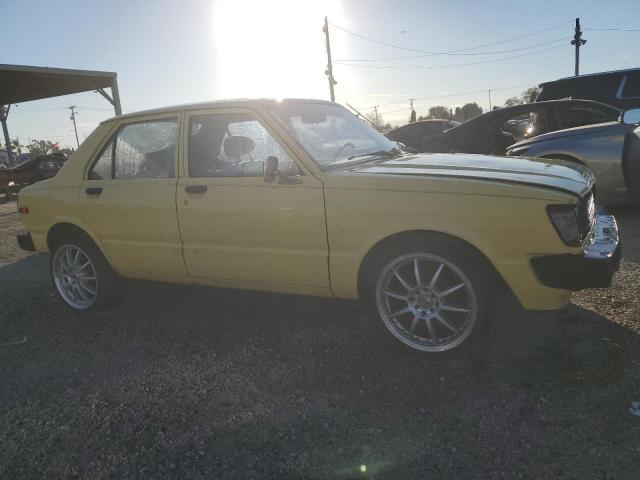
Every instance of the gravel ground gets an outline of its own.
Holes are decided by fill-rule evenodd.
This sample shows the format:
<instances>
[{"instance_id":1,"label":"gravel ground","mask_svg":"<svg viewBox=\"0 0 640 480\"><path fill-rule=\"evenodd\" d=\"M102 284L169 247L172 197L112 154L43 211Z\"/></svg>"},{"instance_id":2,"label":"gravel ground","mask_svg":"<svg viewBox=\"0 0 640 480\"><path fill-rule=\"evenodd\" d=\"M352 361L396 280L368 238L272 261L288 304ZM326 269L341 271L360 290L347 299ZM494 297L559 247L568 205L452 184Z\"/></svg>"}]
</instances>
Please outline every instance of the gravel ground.
<instances>
[{"instance_id":1,"label":"gravel ground","mask_svg":"<svg viewBox=\"0 0 640 480\"><path fill-rule=\"evenodd\" d=\"M386 352L368 342L367 322L354 303L310 298L137 282L131 282L126 302L115 311L83 318L67 310L55 296L48 278L47 256L19 253L13 238L19 227L14 204L0 206L0 478L12 479L31 478L147 479L158 478L397 479L453 478L504 479L634 479L640 477L640 418L630 414L631 401L640 401L640 216L630 210L616 210L625 243L625 257L612 289L577 293L571 306L562 313L511 315L493 331L482 348L471 356L451 362L427 362Z\"/></svg>"}]
</instances>

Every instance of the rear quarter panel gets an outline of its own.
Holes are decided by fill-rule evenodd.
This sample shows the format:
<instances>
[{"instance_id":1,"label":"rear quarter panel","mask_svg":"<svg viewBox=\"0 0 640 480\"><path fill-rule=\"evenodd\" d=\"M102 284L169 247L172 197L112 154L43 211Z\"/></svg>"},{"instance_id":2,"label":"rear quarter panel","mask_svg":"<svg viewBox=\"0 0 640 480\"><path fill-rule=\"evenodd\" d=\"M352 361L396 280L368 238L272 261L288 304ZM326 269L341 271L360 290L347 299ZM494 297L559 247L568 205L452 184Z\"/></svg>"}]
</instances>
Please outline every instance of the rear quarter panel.
<instances>
[{"instance_id":1,"label":"rear quarter panel","mask_svg":"<svg viewBox=\"0 0 640 480\"><path fill-rule=\"evenodd\" d=\"M111 125L107 123L98 126L90 136L83 142L79 148L64 164L62 168L54 178L33 184L22 189L19 196L19 206L29 207L29 214L21 214L21 221L32 236L37 251L48 252L47 239L47 234L52 227L59 223L69 223L77 226L82 229L93 238L97 245L104 251L101 244L91 230L82 220L79 201L79 186L88 163L93 158L93 154L111 129Z\"/></svg>"}]
</instances>

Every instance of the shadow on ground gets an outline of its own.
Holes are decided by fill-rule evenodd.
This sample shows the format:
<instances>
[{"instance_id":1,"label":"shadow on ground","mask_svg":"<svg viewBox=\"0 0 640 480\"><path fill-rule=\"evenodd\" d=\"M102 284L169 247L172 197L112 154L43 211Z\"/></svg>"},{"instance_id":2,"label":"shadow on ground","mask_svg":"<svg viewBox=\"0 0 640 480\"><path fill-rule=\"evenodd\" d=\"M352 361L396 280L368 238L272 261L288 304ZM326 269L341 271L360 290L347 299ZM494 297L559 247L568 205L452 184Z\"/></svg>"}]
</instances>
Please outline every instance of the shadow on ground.
<instances>
[{"instance_id":1,"label":"shadow on ground","mask_svg":"<svg viewBox=\"0 0 640 480\"><path fill-rule=\"evenodd\" d=\"M640 340L635 330L575 303L562 313L511 316L499 325L473 355L452 362L427 362L389 352L370 342L369 321L352 302L131 281L125 304L111 312L84 317L67 310L55 296L49 282L46 255L32 255L0 269L0 344L26 338L26 342L0 347L0 445L0 478L497 478L631 478L637 471L638 419L627 412L630 402L640 397Z\"/></svg>"}]
</instances>

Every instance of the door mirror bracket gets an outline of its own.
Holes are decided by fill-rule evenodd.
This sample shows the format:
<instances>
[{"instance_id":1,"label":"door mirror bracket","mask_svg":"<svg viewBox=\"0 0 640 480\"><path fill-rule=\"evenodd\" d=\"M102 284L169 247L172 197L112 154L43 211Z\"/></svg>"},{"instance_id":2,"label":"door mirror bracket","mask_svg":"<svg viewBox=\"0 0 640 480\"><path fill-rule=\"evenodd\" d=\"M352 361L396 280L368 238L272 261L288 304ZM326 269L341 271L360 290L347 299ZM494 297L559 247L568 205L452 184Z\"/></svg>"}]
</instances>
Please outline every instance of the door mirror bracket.
<instances>
[{"instance_id":1,"label":"door mirror bracket","mask_svg":"<svg viewBox=\"0 0 640 480\"><path fill-rule=\"evenodd\" d=\"M268 156L264 164L264 181L267 183L272 183L277 177L278 181L278 184L301 184L302 180L298 177L285 175L278 170L278 158L275 156Z\"/></svg>"}]
</instances>

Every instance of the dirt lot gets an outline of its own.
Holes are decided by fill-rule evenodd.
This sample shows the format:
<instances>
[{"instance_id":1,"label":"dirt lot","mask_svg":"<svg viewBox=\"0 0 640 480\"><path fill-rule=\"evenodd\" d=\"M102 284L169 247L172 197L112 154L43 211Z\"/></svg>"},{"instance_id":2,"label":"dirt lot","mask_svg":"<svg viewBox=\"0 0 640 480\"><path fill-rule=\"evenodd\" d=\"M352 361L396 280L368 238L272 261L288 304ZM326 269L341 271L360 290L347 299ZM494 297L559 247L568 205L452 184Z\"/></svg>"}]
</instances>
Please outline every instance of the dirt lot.
<instances>
[{"instance_id":1,"label":"dirt lot","mask_svg":"<svg viewBox=\"0 0 640 480\"><path fill-rule=\"evenodd\" d=\"M461 360L433 363L390 354L368 343L367 322L356 305L346 302L137 282L131 284L126 302L115 311L86 318L69 312L55 296L48 278L47 255L25 255L16 248L13 236L18 228L14 203L0 208L0 478L59 478L124 479L135 478L236 478L376 478L631 479L640 477L640 419L629 412L631 402L640 400L640 215L625 209L616 210L625 243L625 260L611 290L581 292L564 314L513 315L492 333L482 351Z\"/></svg>"}]
</instances>

